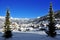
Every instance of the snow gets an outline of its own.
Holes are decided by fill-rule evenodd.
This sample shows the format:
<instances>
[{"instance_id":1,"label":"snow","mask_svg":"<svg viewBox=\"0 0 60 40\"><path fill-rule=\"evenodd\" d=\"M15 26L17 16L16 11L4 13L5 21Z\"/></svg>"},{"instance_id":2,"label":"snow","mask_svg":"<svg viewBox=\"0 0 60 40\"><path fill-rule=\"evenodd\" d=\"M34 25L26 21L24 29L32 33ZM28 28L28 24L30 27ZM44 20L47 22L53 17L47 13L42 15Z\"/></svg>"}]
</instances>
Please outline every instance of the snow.
<instances>
[{"instance_id":1,"label":"snow","mask_svg":"<svg viewBox=\"0 0 60 40\"><path fill-rule=\"evenodd\" d=\"M18 18L10 17L10 19L17 20L29 20L31 18ZM0 16L0 19L5 19L5 16Z\"/></svg>"},{"instance_id":2,"label":"snow","mask_svg":"<svg viewBox=\"0 0 60 40\"><path fill-rule=\"evenodd\" d=\"M36 17L39 18L40 18L40 16Z\"/></svg>"},{"instance_id":3,"label":"snow","mask_svg":"<svg viewBox=\"0 0 60 40\"><path fill-rule=\"evenodd\" d=\"M0 16L0 18L4 19L5 17L4 16Z\"/></svg>"},{"instance_id":4,"label":"snow","mask_svg":"<svg viewBox=\"0 0 60 40\"><path fill-rule=\"evenodd\" d=\"M1 31L0 34L0 40L59 40L60 39L60 35L58 35L54 38L47 36L47 34L43 31L37 31L33 32L31 31L23 32L17 31L19 32L13 31L12 34L13 32L13 37L8 39L6 39L2 37L3 33Z\"/></svg>"}]
</instances>

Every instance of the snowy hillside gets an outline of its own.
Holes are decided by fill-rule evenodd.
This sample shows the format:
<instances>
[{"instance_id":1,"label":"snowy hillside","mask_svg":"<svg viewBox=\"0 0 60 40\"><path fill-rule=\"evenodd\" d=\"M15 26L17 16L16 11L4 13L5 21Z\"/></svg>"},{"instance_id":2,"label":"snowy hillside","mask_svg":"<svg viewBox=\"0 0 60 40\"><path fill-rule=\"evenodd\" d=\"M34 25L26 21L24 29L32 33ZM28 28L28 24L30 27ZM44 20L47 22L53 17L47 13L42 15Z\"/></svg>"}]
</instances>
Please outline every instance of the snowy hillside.
<instances>
[{"instance_id":1,"label":"snowy hillside","mask_svg":"<svg viewBox=\"0 0 60 40\"><path fill-rule=\"evenodd\" d=\"M28 21L31 19L27 18L15 18L11 17L10 20L10 22L15 22L19 24L20 22L20 24L23 23L30 23ZM2 28L4 24L5 20L5 17L4 16L0 16L0 27Z\"/></svg>"},{"instance_id":2,"label":"snowy hillside","mask_svg":"<svg viewBox=\"0 0 60 40\"><path fill-rule=\"evenodd\" d=\"M37 32L13 32L13 37L8 39L7 40L60 40L60 35L58 35L54 38L47 36L45 32L44 31L41 31ZM4 34L0 32L0 40L5 40L7 39L5 39L1 36Z\"/></svg>"}]
</instances>

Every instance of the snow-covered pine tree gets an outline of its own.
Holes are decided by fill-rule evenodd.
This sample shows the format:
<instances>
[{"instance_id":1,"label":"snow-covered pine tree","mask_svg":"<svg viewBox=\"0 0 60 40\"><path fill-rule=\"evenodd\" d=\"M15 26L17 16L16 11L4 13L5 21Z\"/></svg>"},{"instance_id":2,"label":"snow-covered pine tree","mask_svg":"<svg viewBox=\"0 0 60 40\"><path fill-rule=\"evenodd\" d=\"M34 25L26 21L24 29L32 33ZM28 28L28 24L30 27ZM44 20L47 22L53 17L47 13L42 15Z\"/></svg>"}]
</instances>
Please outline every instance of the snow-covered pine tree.
<instances>
[{"instance_id":1,"label":"snow-covered pine tree","mask_svg":"<svg viewBox=\"0 0 60 40\"><path fill-rule=\"evenodd\" d=\"M50 3L50 7L49 10L50 8L49 15L49 21L48 30L49 28L48 35L52 37L53 37L57 36L56 35L55 29L56 31L55 22L54 13L52 7L52 3Z\"/></svg>"},{"instance_id":2,"label":"snow-covered pine tree","mask_svg":"<svg viewBox=\"0 0 60 40\"><path fill-rule=\"evenodd\" d=\"M10 22L9 17L10 19L9 9L8 9L6 14L5 21L4 32L4 33L3 37L8 38L12 37L12 34L10 26Z\"/></svg>"}]
</instances>

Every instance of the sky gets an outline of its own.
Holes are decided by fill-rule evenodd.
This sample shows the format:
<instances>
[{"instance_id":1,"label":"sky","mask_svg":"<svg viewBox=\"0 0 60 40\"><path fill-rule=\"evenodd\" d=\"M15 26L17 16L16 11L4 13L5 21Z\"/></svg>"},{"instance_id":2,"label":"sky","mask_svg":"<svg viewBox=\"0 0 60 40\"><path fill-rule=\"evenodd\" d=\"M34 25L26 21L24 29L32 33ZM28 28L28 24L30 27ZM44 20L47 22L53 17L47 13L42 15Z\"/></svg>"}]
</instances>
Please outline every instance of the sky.
<instances>
[{"instance_id":1,"label":"sky","mask_svg":"<svg viewBox=\"0 0 60 40\"><path fill-rule=\"evenodd\" d=\"M10 12L10 16L16 18L34 18L43 16L47 14L48 14L49 10L50 2L52 2L53 6L53 10L55 11L60 10L60 0L0 0L0 16L5 16L6 15L6 11L9 7Z\"/></svg>"}]
</instances>

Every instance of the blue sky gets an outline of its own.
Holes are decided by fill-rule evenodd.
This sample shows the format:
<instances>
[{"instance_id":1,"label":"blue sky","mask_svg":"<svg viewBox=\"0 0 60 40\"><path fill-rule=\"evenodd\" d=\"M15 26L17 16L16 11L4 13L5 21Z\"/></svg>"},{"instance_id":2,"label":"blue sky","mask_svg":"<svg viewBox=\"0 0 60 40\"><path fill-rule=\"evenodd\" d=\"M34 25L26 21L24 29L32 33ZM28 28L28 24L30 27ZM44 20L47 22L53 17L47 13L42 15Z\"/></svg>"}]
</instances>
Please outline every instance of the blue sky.
<instances>
[{"instance_id":1,"label":"blue sky","mask_svg":"<svg viewBox=\"0 0 60 40\"><path fill-rule=\"evenodd\" d=\"M11 17L22 18L35 18L39 16L43 16L47 14L49 11L49 6L51 1L53 4L53 9L54 11L59 10L60 10L60 0L0 0L0 16L5 16L6 15L6 11L8 7L10 10L10 15Z\"/></svg>"}]
</instances>

